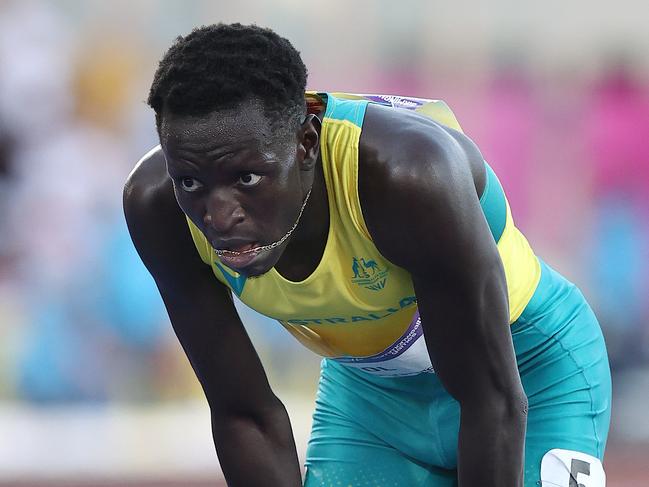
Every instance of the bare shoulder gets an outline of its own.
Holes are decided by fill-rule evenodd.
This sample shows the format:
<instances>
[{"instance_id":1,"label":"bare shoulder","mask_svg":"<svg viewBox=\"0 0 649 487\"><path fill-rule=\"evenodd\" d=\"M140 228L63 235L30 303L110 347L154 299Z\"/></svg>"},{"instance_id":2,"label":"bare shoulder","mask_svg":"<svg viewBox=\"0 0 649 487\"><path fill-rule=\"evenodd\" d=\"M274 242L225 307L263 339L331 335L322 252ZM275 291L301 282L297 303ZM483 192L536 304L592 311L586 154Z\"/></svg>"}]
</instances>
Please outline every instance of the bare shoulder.
<instances>
[{"instance_id":1,"label":"bare shoulder","mask_svg":"<svg viewBox=\"0 0 649 487\"><path fill-rule=\"evenodd\" d=\"M128 177L124 187L123 198L124 212L132 240L142 260L159 285L166 280L176 279L182 274L181 269L193 268L202 269L204 266L193 244L185 216L176 202L172 182L167 173L165 159L161 149L158 145L142 157Z\"/></svg>"},{"instance_id":2,"label":"bare shoulder","mask_svg":"<svg viewBox=\"0 0 649 487\"><path fill-rule=\"evenodd\" d=\"M158 145L145 154L136 164L134 168L129 175L124 186L124 200L125 210L132 210L136 207L145 206L152 199L157 199L173 196L173 189L171 185L171 181L167 173L164 156L159 145Z\"/></svg>"},{"instance_id":3,"label":"bare shoulder","mask_svg":"<svg viewBox=\"0 0 649 487\"><path fill-rule=\"evenodd\" d=\"M131 235L137 248L139 243L153 237L152 233L165 232L167 225L161 223L177 220L180 215L180 210L175 201L172 184L166 170L165 160L161 148L158 146L152 149L139 160L128 177L124 186L123 199L124 211Z\"/></svg>"},{"instance_id":4,"label":"bare shoulder","mask_svg":"<svg viewBox=\"0 0 649 487\"><path fill-rule=\"evenodd\" d=\"M360 142L360 151L361 155L359 163L361 170L371 173L378 171L388 176L399 177L427 170L440 170L469 171L479 193L484 183L484 166L482 156L473 141L463 133L438 123L430 118L408 110L396 109L374 104L368 104Z\"/></svg>"},{"instance_id":5,"label":"bare shoulder","mask_svg":"<svg viewBox=\"0 0 649 487\"><path fill-rule=\"evenodd\" d=\"M473 223L482 218L479 201L486 179L484 161L476 145L463 134L416 113L369 104L361 135L359 161L359 194L361 206L367 227L379 250L393 262L404 267L415 267L420 260L407 258L415 243L425 248L433 247L441 251L444 246L452 246L457 239L454 233L466 222ZM410 235L409 245L404 245L405 234Z\"/></svg>"}]
</instances>

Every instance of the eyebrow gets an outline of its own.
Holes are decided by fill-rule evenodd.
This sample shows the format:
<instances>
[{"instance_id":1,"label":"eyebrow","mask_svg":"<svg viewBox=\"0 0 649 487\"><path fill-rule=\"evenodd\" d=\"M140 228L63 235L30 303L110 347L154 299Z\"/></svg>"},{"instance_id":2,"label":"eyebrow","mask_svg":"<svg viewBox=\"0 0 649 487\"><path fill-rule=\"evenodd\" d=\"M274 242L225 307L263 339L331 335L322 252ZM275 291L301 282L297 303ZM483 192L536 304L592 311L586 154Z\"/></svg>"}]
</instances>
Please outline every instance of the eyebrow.
<instances>
[{"instance_id":1,"label":"eyebrow","mask_svg":"<svg viewBox=\"0 0 649 487\"><path fill-rule=\"evenodd\" d=\"M210 168L211 164L232 154L236 154L240 150L236 149L231 149L220 153L216 158L208 152L204 154L209 158L209 162L207 166L200 165L182 157L182 152L180 153L178 158L173 159L170 165L172 169L183 170L187 167L199 173ZM231 160L227 159L218 164L224 170L238 170L239 161L235 159ZM254 160L254 164L256 165L260 164L264 166L275 165L273 164L277 161L273 158L262 157Z\"/></svg>"},{"instance_id":2,"label":"eyebrow","mask_svg":"<svg viewBox=\"0 0 649 487\"><path fill-rule=\"evenodd\" d=\"M234 153L240 150L244 145L239 143L238 145L225 148L218 148L205 152L206 156L211 159L218 160L222 158L227 155Z\"/></svg>"},{"instance_id":3,"label":"eyebrow","mask_svg":"<svg viewBox=\"0 0 649 487\"><path fill-rule=\"evenodd\" d=\"M188 160L184 159L173 159L172 161L171 159L171 164L169 164L169 159L167 162L168 166L188 166L197 171L200 171L201 169L198 165Z\"/></svg>"},{"instance_id":4,"label":"eyebrow","mask_svg":"<svg viewBox=\"0 0 649 487\"><path fill-rule=\"evenodd\" d=\"M217 146L210 149L209 144L197 143L193 146L190 144L181 144L178 151L180 153L199 154L210 158L214 158L218 159L226 155L250 146L250 142L254 142L254 139L245 139L235 142L231 142L224 145Z\"/></svg>"},{"instance_id":5,"label":"eyebrow","mask_svg":"<svg viewBox=\"0 0 649 487\"><path fill-rule=\"evenodd\" d=\"M193 162L184 156L191 154L192 155L200 151L195 151L185 149L178 151L178 157L173 159L172 160L172 165L176 163L179 165L184 165L189 166L198 171L204 169L198 164ZM232 153L236 152L236 149L229 148L229 149L222 150L216 149L211 151L205 152L200 154L211 161L209 162L217 161Z\"/></svg>"}]
</instances>

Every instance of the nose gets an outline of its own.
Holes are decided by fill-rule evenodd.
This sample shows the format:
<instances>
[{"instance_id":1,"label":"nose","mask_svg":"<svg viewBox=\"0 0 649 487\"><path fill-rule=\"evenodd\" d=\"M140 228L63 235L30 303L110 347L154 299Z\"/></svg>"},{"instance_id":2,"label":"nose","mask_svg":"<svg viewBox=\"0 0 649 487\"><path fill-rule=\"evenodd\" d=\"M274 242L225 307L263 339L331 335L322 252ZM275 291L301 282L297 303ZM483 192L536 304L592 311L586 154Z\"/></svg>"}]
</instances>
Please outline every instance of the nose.
<instances>
[{"instance_id":1,"label":"nose","mask_svg":"<svg viewBox=\"0 0 649 487\"><path fill-rule=\"evenodd\" d=\"M208 197L204 218L204 223L220 235L228 235L234 227L245 219L245 214L240 204L231 190L226 188L222 189L214 189Z\"/></svg>"}]
</instances>

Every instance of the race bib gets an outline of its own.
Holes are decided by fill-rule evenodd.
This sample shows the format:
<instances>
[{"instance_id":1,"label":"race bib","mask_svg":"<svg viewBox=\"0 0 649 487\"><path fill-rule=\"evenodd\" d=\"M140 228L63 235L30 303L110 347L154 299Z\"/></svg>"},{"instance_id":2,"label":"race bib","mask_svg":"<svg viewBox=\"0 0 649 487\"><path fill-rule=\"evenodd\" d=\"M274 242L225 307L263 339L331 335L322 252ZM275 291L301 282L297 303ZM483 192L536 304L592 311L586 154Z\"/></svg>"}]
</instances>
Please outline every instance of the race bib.
<instances>
[{"instance_id":1,"label":"race bib","mask_svg":"<svg viewBox=\"0 0 649 487\"><path fill-rule=\"evenodd\" d=\"M541 487L605 487L606 483L606 477L602 464L599 459L581 452L559 449L552 449L545 454L541 463Z\"/></svg>"},{"instance_id":2,"label":"race bib","mask_svg":"<svg viewBox=\"0 0 649 487\"><path fill-rule=\"evenodd\" d=\"M353 367L374 375L386 377L406 376L424 373L434 373L434 371L425 342L419 313L417 310L411 324L401 337L381 353L367 357L340 357L332 359L346 366Z\"/></svg>"}]
</instances>

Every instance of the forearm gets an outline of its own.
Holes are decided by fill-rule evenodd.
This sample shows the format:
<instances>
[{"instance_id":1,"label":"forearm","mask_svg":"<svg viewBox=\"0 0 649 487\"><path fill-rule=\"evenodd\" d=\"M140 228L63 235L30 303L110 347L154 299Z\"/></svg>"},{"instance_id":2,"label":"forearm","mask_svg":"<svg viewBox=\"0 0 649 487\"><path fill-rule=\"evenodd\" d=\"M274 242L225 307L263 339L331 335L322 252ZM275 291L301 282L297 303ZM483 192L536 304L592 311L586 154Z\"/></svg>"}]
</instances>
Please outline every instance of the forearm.
<instances>
[{"instance_id":1,"label":"forearm","mask_svg":"<svg viewBox=\"0 0 649 487\"><path fill-rule=\"evenodd\" d=\"M524 449L527 415L527 402L524 395L519 399L496 401L462 407L458 448L458 469L459 487L521 487L523 483L524 461Z\"/></svg>"},{"instance_id":2,"label":"forearm","mask_svg":"<svg viewBox=\"0 0 649 487\"><path fill-rule=\"evenodd\" d=\"M301 474L294 440L288 416L283 406L261 416L253 417L239 415L226 417L212 413L212 427L214 440L220 463L228 484L231 487L264 485L270 487L277 486L286 487L301 486Z\"/></svg>"}]
</instances>

